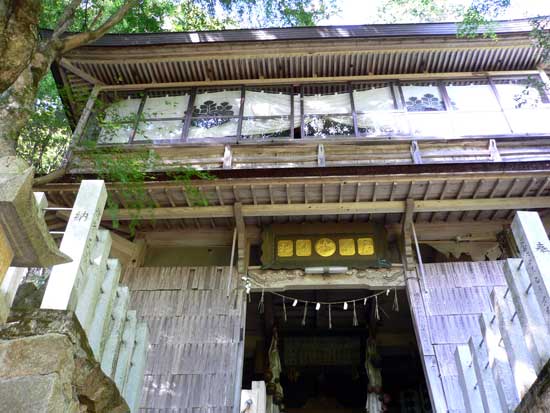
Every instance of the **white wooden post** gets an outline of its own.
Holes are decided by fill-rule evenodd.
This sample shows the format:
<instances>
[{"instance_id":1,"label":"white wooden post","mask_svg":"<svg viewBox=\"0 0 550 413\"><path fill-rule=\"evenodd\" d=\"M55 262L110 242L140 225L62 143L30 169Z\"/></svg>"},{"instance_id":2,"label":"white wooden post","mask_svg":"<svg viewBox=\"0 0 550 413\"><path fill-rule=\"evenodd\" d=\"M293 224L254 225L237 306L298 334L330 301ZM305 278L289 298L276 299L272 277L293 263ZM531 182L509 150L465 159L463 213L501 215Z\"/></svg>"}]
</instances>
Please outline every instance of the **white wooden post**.
<instances>
[{"instance_id":1,"label":"white wooden post","mask_svg":"<svg viewBox=\"0 0 550 413\"><path fill-rule=\"evenodd\" d=\"M253 381L252 384L252 390L257 390L258 400L257 413L266 413L267 401L266 386L264 381Z\"/></svg>"},{"instance_id":2,"label":"white wooden post","mask_svg":"<svg viewBox=\"0 0 550 413\"><path fill-rule=\"evenodd\" d=\"M533 290L529 286L531 282L524 265L522 265L521 259L508 259L504 266L504 274L506 278L510 294L514 303L515 310L524 333L525 341L530 354L531 354L537 373L540 372L545 363L550 359L550 327L546 323L542 311L534 294Z\"/></svg>"},{"instance_id":3,"label":"white wooden post","mask_svg":"<svg viewBox=\"0 0 550 413\"><path fill-rule=\"evenodd\" d=\"M484 342L487 350L489 367L492 371L496 387L502 405L506 406L508 411L513 411L519 402L519 398L514 381L513 375L505 349L501 344L501 336L497 324L495 315L491 313L484 313L480 315L479 322Z\"/></svg>"},{"instance_id":4,"label":"white wooden post","mask_svg":"<svg viewBox=\"0 0 550 413\"><path fill-rule=\"evenodd\" d=\"M468 347L472 356L472 361L476 377L483 406L485 413L502 413L508 410L507 406L501 402L496 386L492 371L489 366L487 350L484 341L476 344L471 336L468 342Z\"/></svg>"},{"instance_id":5,"label":"white wooden post","mask_svg":"<svg viewBox=\"0 0 550 413\"><path fill-rule=\"evenodd\" d=\"M520 397L521 398L525 395L537 377L537 374L531 356L528 351L520 324L517 316L513 317L514 311L511 307L511 297L505 296L507 287L495 287L491 295L492 302L495 310L499 328L502 338L510 363L513 373L515 384Z\"/></svg>"},{"instance_id":6,"label":"white wooden post","mask_svg":"<svg viewBox=\"0 0 550 413\"><path fill-rule=\"evenodd\" d=\"M90 329L94 316L101 289L101 285L107 271L107 262L111 247L111 239L110 232L106 230L99 230L96 235L96 241L91 249L90 264L81 285L80 293L78 297L75 312L83 328L89 337Z\"/></svg>"},{"instance_id":7,"label":"white wooden post","mask_svg":"<svg viewBox=\"0 0 550 413\"><path fill-rule=\"evenodd\" d=\"M473 365L473 361L468 346L464 344L459 344L455 351L455 358L460 384L466 409L469 412L480 412L484 411L478 384L475 372Z\"/></svg>"},{"instance_id":8,"label":"white wooden post","mask_svg":"<svg viewBox=\"0 0 550 413\"><path fill-rule=\"evenodd\" d=\"M104 182L100 180L84 180L81 184L59 249L72 258L73 262L54 266L51 273L41 306L43 309L75 310L77 298L79 294L79 285L82 281L83 275L89 265L90 250L97 232L107 197L107 193Z\"/></svg>"},{"instance_id":9,"label":"white wooden post","mask_svg":"<svg viewBox=\"0 0 550 413\"><path fill-rule=\"evenodd\" d=\"M537 212L518 211L511 225L512 231L531 282L531 287L543 312L547 325L550 325L550 243L540 217Z\"/></svg>"}]
</instances>

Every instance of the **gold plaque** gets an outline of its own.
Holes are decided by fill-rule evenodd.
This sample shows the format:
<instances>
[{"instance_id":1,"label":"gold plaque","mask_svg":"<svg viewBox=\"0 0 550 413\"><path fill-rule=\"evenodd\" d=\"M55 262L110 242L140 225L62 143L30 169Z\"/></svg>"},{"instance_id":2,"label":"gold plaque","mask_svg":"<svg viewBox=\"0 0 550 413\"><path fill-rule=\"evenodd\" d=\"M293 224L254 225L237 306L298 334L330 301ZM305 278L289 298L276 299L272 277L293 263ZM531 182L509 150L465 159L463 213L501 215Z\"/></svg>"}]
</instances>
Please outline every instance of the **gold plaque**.
<instances>
[{"instance_id":1,"label":"gold plaque","mask_svg":"<svg viewBox=\"0 0 550 413\"><path fill-rule=\"evenodd\" d=\"M293 255L293 241L291 240L278 240L277 245L277 255L280 257L292 257Z\"/></svg>"},{"instance_id":2,"label":"gold plaque","mask_svg":"<svg viewBox=\"0 0 550 413\"><path fill-rule=\"evenodd\" d=\"M323 257L328 257L333 255L336 251L336 243L332 240L328 238L322 238L318 240L317 240L315 244L315 250L317 254Z\"/></svg>"},{"instance_id":3,"label":"gold plaque","mask_svg":"<svg viewBox=\"0 0 550 413\"><path fill-rule=\"evenodd\" d=\"M311 240L307 239L297 239L296 242L296 255L302 257L304 257L311 256L312 252L311 244Z\"/></svg>"},{"instance_id":4,"label":"gold plaque","mask_svg":"<svg viewBox=\"0 0 550 413\"><path fill-rule=\"evenodd\" d=\"M366 256L375 254L374 253L374 243L372 238L359 238L358 240L357 238L358 250L358 254L361 255Z\"/></svg>"},{"instance_id":5,"label":"gold plaque","mask_svg":"<svg viewBox=\"0 0 550 413\"><path fill-rule=\"evenodd\" d=\"M340 239L338 240L339 246L339 252L341 256L351 256L355 255L355 243L354 239Z\"/></svg>"}]
</instances>

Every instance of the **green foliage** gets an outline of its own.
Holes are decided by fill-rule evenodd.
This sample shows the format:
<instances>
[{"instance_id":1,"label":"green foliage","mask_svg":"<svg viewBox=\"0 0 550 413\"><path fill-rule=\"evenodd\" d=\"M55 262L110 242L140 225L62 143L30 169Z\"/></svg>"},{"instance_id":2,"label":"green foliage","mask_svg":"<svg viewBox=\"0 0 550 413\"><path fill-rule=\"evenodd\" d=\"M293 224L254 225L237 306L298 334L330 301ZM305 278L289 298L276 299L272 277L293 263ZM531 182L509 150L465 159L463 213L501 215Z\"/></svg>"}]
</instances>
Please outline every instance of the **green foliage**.
<instances>
[{"instance_id":1,"label":"green foliage","mask_svg":"<svg viewBox=\"0 0 550 413\"><path fill-rule=\"evenodd\" d=\"M465 12L461 23L459 24L458 35L462 37L468 37L470 38L478 36L478 30L483 27L482 36L488 38L496 38L494 21L504 10L510 6L511 0L474 0Z\"/></svg>"},{"instance_id":2,"label":"green foliage","mask_svg":"<svg viewBox=\"0 0 550 413\"><path fill-rule=\"evenodd\" d=\"M146 182L157 178L153 172L164 169L160 159L155 152L140 148L129 149L123 146L104 146L98 145L93 141L85 141L83 145L86 149L86 155L92 162L98 178L117 184L116 192L110 191L107 201L107 211L111 216L114 228L119 227L118 211L120 204L133 212L129 222L130 235L133 235L140 220L141 211L156 207L155 202L148 192ZM215 178L206 171L200 171L190 167L177 167L165 173L171 180L181 184L192 206L208 206L208 199L192 184L192 180L211 180Z\"/></svg>"},{"instance_id":3,"label":"green foliage","mask_svg":"<svg viewBox=\"0 0 550 413\"><path fill-rule=\"evenodd\" d=\"M69 143L71 133L59 95L52 75L48 74L39 84L34 110L30 115L29 121L18 138L16 149L18 155L34 167L37 174L46 174L57 168L63 158Z\"/></svg>"},{"instance_id":4,"label":"green foliage","mask_svg":"<svg viewBox=\"0 0 550 413\"><path fill-rule=\"evenodd\" d=\"M459 20L463 14L465 10L463 2L450 0L384 0L378 8L378 19L385 23L400 23L407 22L416 23L435 22L452 21Z\"/></svg>"},{"instance_id":5,"label":"green foliage","mask_svg":"<svg viewBox=\"0 0 550 413\"><path fill-rule=\"evenodd\" d=\"M536 45L542 49L542 58L545 63L550 62L550 18L549 16L532 19L532 23L533 29L531 35L534 40Z\"/></svg>"}]
</instances>

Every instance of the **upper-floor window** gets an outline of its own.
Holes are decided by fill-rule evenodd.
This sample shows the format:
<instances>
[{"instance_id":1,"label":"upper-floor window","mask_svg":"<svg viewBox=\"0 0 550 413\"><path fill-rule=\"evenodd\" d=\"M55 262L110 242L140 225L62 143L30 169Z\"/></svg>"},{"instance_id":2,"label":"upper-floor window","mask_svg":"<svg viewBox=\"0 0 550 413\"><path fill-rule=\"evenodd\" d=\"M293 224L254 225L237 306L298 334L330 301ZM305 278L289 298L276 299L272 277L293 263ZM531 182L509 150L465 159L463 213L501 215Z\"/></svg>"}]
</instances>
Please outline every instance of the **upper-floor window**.
<instances>
[{"instance_id":1,"label":"upper-floor window","mask_svg":"<svg viewBox=\"0 0 550 413\"><path fill-rule=\"evenodd\" d=\"M441 137L484 136L550 133L548 96L538 79L523 77L510 78L494 77L469 79L408 81L358 82L331 84L322 83L281 86L167 89L158 89L135 92L113 91L102 93L94 109L95 117L89 122L87 136L102 143L124 143L225 142L263 140L314 139L353 137Z\"/></svg>"}]
</instances>

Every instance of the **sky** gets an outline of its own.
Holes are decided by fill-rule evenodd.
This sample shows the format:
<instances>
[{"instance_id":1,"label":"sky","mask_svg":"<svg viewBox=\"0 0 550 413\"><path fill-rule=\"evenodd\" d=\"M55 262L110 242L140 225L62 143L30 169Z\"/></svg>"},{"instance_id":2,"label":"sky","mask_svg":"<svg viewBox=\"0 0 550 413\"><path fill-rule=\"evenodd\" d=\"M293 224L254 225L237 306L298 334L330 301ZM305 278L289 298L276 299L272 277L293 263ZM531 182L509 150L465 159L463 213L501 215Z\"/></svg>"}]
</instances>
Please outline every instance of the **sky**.
<instances>
[{"instance_id":1,"label":"sky","mask_svg":"<svg viewBox=\"0 0 550 413\"><path fill-rule=\"evenodd\" d=\"M377 21L378 9L383 0L339 0L338 4L341 9L341 13L319 23L321 25L349 25L379 22ZM514 19L544 15L550 15L550 0L512 0L509 8L503 15L498 17L500 19ZM471 3L471 0L453 0L454 3L460 3L467 5ZM404 21L399 23L406 23Z\"/></svg>"}]
</instances>

